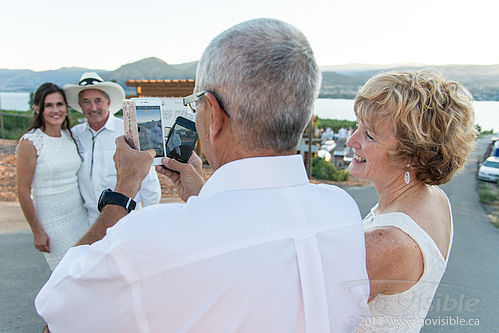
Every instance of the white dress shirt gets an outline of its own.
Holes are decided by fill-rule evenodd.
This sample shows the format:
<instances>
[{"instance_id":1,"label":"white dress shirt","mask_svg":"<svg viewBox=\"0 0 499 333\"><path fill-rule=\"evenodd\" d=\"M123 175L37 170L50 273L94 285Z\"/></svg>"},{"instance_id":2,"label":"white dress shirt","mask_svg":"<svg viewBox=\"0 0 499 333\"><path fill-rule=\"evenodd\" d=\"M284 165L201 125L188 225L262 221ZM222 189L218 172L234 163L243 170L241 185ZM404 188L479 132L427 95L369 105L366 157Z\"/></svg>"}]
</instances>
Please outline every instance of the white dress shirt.
<instances>
[{"instance_id":1,"label":"white dress shirt","mask_svg":"<svg viewBox=\"0 0 499 333\"><path fill-rule=\"evenodd\" d=\"M309 184L301 155L236 160L219 168L206 183L197 197L192 197L184 204L163 204L132 212L107 231L107 235L98 243L71 248L35 299L36 310L44 318L52 332L246 332L250 333L329 332L351 332L364 316L368 315L367 299L369 288L365 262L364 236L358 207L348 194L335 186ZM332 214L324 216L325 208Z\"/></svg>"},{"instance_id":2,"label":"white dress shirt","mask_svg":"<svg viewBox=\"0 0 499 333\"><path fill-rule=\"evenodd\" d=\"M110 114L109 117L103 128L97 132L91 129L87 122L77 125L72 128L72 133L77 143L79 152L83 160L81 167L78 173L78 181L83 199L88 212L89 223L93 224L98 216L97 202L103 190L110 188L114 190L116 186L116 170L113 158L116 147L115 141L117 137L124 134L123 120L117 118ZM139 205L141 201L144 206L160 203L161 191L159 179L153 166L142 183L140 191L134 199Z\"/></svg>"}]
</instances>

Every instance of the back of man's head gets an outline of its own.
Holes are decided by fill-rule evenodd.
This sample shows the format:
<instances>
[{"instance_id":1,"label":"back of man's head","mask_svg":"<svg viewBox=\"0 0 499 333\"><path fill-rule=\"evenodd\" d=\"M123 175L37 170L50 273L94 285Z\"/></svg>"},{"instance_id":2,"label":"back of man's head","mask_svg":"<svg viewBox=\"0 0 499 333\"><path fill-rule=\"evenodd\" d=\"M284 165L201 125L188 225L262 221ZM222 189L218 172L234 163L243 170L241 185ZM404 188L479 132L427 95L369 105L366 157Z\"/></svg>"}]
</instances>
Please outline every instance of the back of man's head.
<instances>
[{"instance_id":1,"label":"back of man's head","mask_svg":"<svg viewBox=\"0 0 499 333\"><path fill-rule=\"evenodd\" d=\"M225 110L229 115L238 143L249 151L268 150L279 153L295 149L305 127L311 118L314 102L317 97L321 79L320 73L311 48L304 34L293 26L275 19L254 19L234 26L214 38L204 52L198 66L196 78L196 91L209 90L215 92Z\"/></svg>"}]
</instances>

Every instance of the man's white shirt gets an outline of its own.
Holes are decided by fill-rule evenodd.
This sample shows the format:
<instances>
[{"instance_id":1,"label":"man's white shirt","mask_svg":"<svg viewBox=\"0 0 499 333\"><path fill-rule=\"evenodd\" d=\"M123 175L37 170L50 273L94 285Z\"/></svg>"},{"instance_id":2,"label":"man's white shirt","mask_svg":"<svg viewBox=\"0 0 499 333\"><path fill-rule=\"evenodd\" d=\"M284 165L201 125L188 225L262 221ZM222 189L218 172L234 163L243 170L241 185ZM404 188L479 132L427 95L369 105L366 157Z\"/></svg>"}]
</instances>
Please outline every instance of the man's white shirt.
<instances>
[{"instance_id":1,"label":"man's white shirt","mask_svg":"<svg viewBox=\"0 0 499 333\"><path fill-rule=\"evenodd\" d=\"M206 183L198 196L191 197L185 204L167 204L150 207L131 213L107 231L107 235L98 243L71 248L35 299L37 311L44 318L52 332L273 332L350 332L368 312L367 302L369 286L365 262L364 236L358 207L348 194L335 186L310 184L300 155L254 158L234 161L219 168ZM332 213L325 217L323 212L326 207Z\"/></svg>"},{"instance_id":2,"label":"man's white shirt","mask_svg":"<svg viewBox=\"0 0 499 333\"><path fill-rule=\"evenodd\" d=\"M124 130L123 121L109 114L109 117L103 128L98 131L93 131L89 126L87 122L77 125L72 128L72 133L78 146L79 153L83 160L78 175L78 180L81 193L88 212L89 223L93 224L99 214L97 207L97 202L102 191L108 188L114 190L116 186L116 170L113 158L116 147L115 141L117 137L124 134ZM157 174L152 166L146 178L142 182L141 189L135 198L140 208L140 202L145 206L157 204L161 197L161 189Z\"/></svg>"}]
</instances>

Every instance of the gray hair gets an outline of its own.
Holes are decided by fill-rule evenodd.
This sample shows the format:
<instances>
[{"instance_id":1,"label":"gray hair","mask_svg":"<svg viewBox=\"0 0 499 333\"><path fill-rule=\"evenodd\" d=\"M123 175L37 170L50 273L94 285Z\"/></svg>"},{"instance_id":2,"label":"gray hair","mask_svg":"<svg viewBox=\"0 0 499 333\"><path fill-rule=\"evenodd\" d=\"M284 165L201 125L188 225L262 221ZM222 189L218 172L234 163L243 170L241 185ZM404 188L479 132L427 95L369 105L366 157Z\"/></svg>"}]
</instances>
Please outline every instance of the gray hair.
<instances>
[{"instance_id":1,"label":"gray hair","mask_svg":"<svg viewBox=\"0 0 499 333\"><path fill-rule=\"evenodd\" d=\"M91 88L83 90L78 93L78 102L82 101L81 100L81 95L84 91L94 89L92 90L97 90L103 93L107 101L110 102L110 98L108 94L104 91L96 88Z\"/></svg>"},{"instance_id":2,"label":"gray hair","mask_svg":"<svg viewBox=\"0 0 499 333\"><path fill-rule=\"evenodd\" d=\"M235 127L238 142L250 150L271 150L279 153L296 148L305 127L311 119L314 102L318 95L321 79L321 75L315 60L312 49L303 33L293 26L276 19L253 19L239 24L223 32L212 40L202 55L197 70L195 91L210 90L214 92L230 117L231 124Z\"/></svg>"}]
</instances>

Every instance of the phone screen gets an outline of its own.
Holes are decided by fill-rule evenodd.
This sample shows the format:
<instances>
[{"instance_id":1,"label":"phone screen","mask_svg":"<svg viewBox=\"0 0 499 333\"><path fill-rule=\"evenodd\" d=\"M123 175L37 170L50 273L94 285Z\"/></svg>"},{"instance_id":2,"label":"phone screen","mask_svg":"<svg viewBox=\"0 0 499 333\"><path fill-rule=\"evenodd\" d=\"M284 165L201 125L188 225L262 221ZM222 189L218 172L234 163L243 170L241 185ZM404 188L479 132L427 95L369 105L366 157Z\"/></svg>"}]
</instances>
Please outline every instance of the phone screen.
<instances>
[{"instance_id":1,"label":"phone screen","mask_svg":"<svg viewBox=\"0 0 499 333\"><path fill-rule=\"evenodd\" d=\"M197 133L195 129L194 125L188 127L192 127L194 128L189 128L185 126L178 122L176 122L172 129L171 129L166 147L166 155L171 158L178 160L184 163L188 161L198 137Z\"/></svg>"},{"instance_id":2,"label":"phone screen","mask_svg":"<svg viewBox=\"0 0 499 333\"><path fill-rule=\"evenodd\" d=\"M140 146L140 150L154 149L156 153L156 157L163 157L165 156L163 140L161 117L161 111L160 106L142 106L136 105L136 116Z\"/></svg>"}]
</instances>

